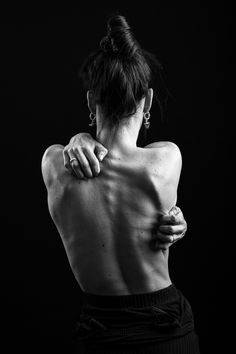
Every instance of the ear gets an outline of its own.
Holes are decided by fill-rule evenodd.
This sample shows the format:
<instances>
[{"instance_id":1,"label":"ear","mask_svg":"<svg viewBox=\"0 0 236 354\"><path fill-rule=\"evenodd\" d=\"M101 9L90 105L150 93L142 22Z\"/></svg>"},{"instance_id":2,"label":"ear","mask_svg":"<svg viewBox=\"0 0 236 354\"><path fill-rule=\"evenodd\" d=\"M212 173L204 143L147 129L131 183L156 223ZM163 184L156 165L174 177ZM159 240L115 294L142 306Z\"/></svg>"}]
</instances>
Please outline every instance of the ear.
<instances>
[{"instance_id":1,"label":"ear","mask_svg":"<svg viewBox=\"0 0 236 354\"><path fill-rule=\"evenodd\" d=\"M152 105L153 95L153 90L154 89L150 88L149 87L148 92L145 99L144 110L145 113L150 111Z\"/></svg>"},{"instance_id":2,"label":"ear","mask_svg":"<svg viewBox=\"0 0 236 354\"><path fill-rule=\"evenodd\" d=\"M96 112L96 105L92 91L87 91L87 101L88 107L90 111L90 112L95 114Z\"/></svg>"}]
</instances>

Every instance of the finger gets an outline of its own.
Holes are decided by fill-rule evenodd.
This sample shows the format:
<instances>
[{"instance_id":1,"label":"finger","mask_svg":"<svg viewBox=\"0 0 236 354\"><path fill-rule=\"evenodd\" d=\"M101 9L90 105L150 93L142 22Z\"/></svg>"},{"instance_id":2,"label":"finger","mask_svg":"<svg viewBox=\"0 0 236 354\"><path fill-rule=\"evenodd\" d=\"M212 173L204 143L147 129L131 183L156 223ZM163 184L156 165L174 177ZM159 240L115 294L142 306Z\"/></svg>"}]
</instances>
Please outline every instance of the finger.
<instances>
[{"instance_id":1,"label":"finger","mask_svg":"<svg viewBox=\"0 0 236 354\"><path fill-rule=\"evenodd\" d=\"M70 164L70 158L68 153L65 147L63 150L63 155L64 165L68 170L71 173L73 173L73 170Z\"/></svg>"},{"instance_id":2,"label":"finger","mask_svg":"<svg viewBox=\"0 0 236 354\"><path fill-rule=\"evenodd\" d=\"M98 142L96 142L95 151L95 153L99 160L102 161L106 155L107 155L108 151L103 145Z\"/></svg>"},{"instance_id":3,"label":"finger","mask_svg":"<svg viewBox=\"0 0 236 354\"><path fill-rule=\"evenodd\" d=\"M93 177L98 176L100 172L100 163L93 151L87 148L86 149L84 148L83 150L85 155L87 158L89 162L93 175Z\"/></svg>"},{"instance_id":4,"label":"finger","mask_svg":"<svg viewBox=\"0 0 236 354\"><path fill-rule=\"evenodd\" d=\"M177 225L179 224L175 225L160 225L158 229L160 231L163 233L168 234L179 234L183 233L186 229L187 228L183 225L181 224Z\"/></svg>"},{"instance_id":5,"label":"finger","mask_svg":"<svg viewBox=\"0 0 236 354\"><path fill-rule=\"evenodd\" d=\"M72 149L69 149L68 152L69 159L69 163L72 169L76 176L80 179L84 179L85 177L80 167L79 162Z\"/></svg>"},{"instance_id":6,"label":"finger","mask_svg":"<svg viewBox=\"0 0 236 354\"><path fill-rule=\"evenodd\" d=\"M173 243L182 238L182 235L175 235L171 234L167 235L166 234L158 233L156 236L156 238L162 242L167 243Z\"/></svg>"},{"instance_id":7,"label":"finger","mask_svg":"<svg viewBox=\"0 0 236 354\"><path fill-rule=\"evenodd\" d=\"M73 154L75 155L79 162L81 170L86 177L91 178L93 177L92 171L91 170L90 165L84 152L80 147L77 147L73 149Z\"/></svg>"},{"instance_id":8,"label":"finger","mask_svg":"<svg viewBox=\"0 0 236 354\"><path fill-rule=\"evenodd\" d=\"M164 224L173 225L185 223L185 222L182 212L176 215L172 215L166 214L168 215L162 215L159 220L161 224Z\"/></svg>"},{"instance_id":9,"label":"finger","mask_svg":"<svg viewBox=\"0 0 236 354\"><path fill-rule=\"evenodd\" d=\"M78 160L73 160L72 165L73 170L76 175L79 179L86 179L80 167Z\"/></svg>"}]
</instances>

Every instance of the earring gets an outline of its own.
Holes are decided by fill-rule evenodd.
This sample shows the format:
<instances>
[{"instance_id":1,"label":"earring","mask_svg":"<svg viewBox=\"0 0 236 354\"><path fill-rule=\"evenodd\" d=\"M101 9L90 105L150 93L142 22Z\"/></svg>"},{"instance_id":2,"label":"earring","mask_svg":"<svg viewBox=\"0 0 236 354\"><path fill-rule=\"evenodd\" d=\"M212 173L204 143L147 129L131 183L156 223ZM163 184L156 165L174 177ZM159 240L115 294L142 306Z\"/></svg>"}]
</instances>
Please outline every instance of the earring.
<instances>
[{"instance_id":1,"label":"earring","mask_svg":"<svg viewBox=\"0 0 236 354\"><path fill-rule=\"evenodd\" d=\"M150 114L151 113L148 112L144 113L144 121L145 119L144 125L146 129L149 129L150 125L149 118L150 120Z\"/></svg>"},{"instance_id":2,"label":"earring","mask_svg":"<svg viewBox=\"0 0 236 354\"><path fill-rule=\"evenodd\" d=\"M89 117L91 121L89 124L89 126L94 126L96 123L96 115L91 112L89 116Z\"/></svg>"}]
</instances>

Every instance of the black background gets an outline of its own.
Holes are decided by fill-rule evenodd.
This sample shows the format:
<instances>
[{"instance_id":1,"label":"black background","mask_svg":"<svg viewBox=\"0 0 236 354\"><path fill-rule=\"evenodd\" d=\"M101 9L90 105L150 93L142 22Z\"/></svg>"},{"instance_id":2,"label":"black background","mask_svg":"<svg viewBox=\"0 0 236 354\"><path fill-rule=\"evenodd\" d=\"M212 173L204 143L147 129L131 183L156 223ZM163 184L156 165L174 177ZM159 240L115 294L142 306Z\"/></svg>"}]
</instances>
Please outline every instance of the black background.
<instances>
[{"instance_id":1,"label":"black background","mask_svg":"<svg viewBox=\"0 0 236 354\"><path fill-rule=\"evenodd\" d=\"M164 67L167 85L172 95L162 123L156 104L151 111L151 126L147 141L168 140L178 143L183 155L183 168L179 189L178 205L182 208L188 224L188 232L184 239L171 248L170 271L173 282L180 288L191 303L195 316L196 328L200 338L202 353L208 353L220 348L230 348L231 327L229 323L233 306L231 270L232 266L234 231L234 210L232 206L234 188L233 173L234 160L233 155L235 133L233 127L234 115L233 54L233 20L232 8L226 5L188 4L183 5L156 1L155 6L150 4L118 6L89 3L72 9L20 6L1 10L1 115L2 197L2 281L3 306L7 346L7 353L15 352L16 348L33 353L42 352L70 352L70 329L81 305L81 292L69 267L62 244L48 213L45 188L42 180L40 166L44 150L53 143L66 144L71 136L82 131L88 131L88 110L86 104L86 96L77 77L77 71L84 58L97 47L106 30L106 18L116 8L127 17L138 40L144 48L156 54Z\"/></svg>"}]
</instances>

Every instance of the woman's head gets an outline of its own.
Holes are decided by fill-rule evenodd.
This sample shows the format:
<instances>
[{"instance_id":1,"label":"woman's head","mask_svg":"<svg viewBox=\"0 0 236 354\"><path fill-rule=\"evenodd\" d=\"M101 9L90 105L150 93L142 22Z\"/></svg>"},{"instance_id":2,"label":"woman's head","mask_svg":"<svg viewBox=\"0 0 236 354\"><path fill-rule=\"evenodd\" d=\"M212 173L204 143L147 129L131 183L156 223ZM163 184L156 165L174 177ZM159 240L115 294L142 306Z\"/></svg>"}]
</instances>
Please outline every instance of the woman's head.
<instances>
[{"instance_id":1,"label":"woman's head","mask_svg":"<svg viewBox=\"0 0 236 354\"><path fill-rule=\"evenodd\" d=\"M135 114L141 99L147 96L151 80L151 66L154 64L159 65L153 55L143 50L135 39L125 18L119 15L115 15L108 20L107 29L107 35L101 40L99 50L88 57L81 70L80 74L88 91L92 92L93 99L95 104L100 106L103 114L108 121L113 125L117 124L123 119Z\"/></svg>"}]
</instances>

